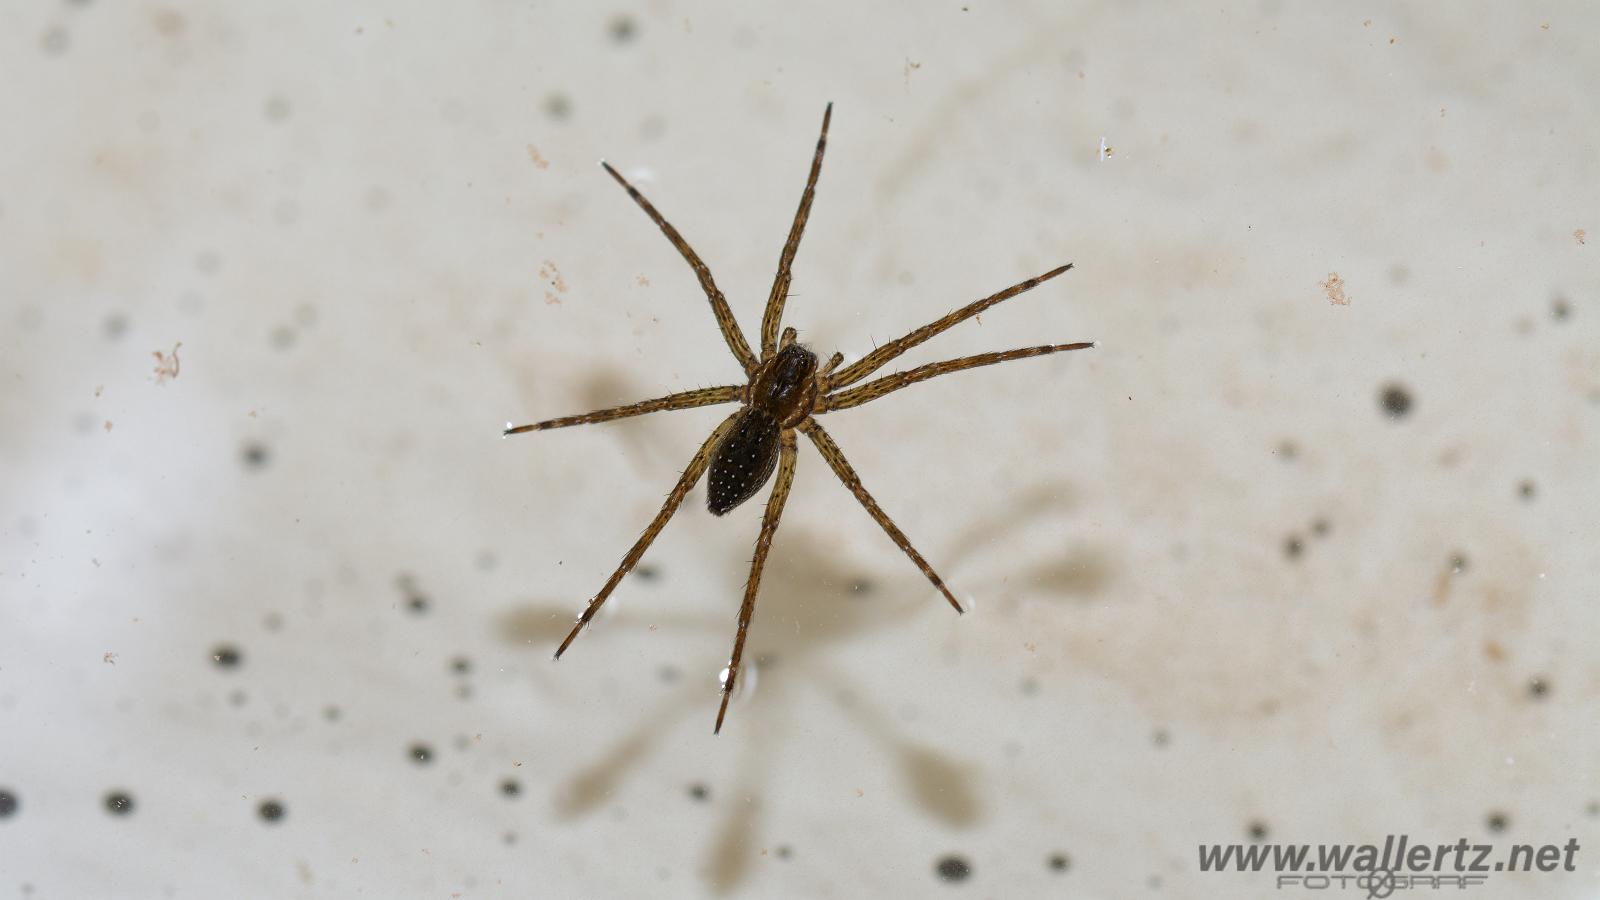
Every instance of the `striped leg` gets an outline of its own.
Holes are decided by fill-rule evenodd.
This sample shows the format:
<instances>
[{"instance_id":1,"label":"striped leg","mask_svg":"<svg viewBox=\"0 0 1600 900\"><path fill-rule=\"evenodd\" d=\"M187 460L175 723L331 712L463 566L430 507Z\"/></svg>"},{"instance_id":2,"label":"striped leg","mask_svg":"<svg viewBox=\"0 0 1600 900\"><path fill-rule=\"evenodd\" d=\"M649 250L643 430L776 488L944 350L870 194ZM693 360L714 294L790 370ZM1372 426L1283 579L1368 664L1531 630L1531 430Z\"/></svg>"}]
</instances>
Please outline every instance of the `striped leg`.
<instances>
[{"instance_id":1,"label":"striped leg","mask_svg":"<svg viewBox=\"0 0 1600 900\"><path fill-rule=\"evenodd\" d=\"M628 552L621 564L586 608L571 631L556 650L555 659L559 658L601 607L626 574L631 570L679 507L685 496L704 473L718 444L732 428L740 413L734 413L718 426L698 451L668 496L660 511L647 527L643 534Z\"/></svg>"},{"instance_id":2,"label":"striped leg","mask_svg":"<svg viewBox=\"0 0 1600 900\"><path fill-rule=\"evenodd\" d=\"M982 354L929 364L873 380L864 385L830 395L823 400L821 411L835 411L861 405L903 387L944 374L1006 361L1067 351L1092 348L1096 345L1092 341L1068 344L1048 345Z\"/></svg>"},{"instance_id":3,"label":"striped leg","mask_svg":"<svg viewBox=\"0 0 1600 900\"><path fill-rule=\"evenodd\" d=\"M900 549L911 559L958 613L965 611L937 574L867 491L839 448L823 428L812 419L807 419L798 426L811 440L839 478Z\"/></svg>"},{"instance_id":4,"label":"striped leg","mask_svg":"<svg viewBox=\"0 0 1600 900\"><path fill-rule=\"evenodd\" d=\"M824 156L832 106L831 101L826 108L807 182L788 237L781 253L777 274L763 316L761 338L762 359L770 358L776 350L780 324L791 281L791 269L810 211Z\"/></svg>"},{"instance_id":5,"label":"striped leg","mask_svg":"<svg viewBox=\"0 0 1600 900\"><path fill-rule=\"evenodd\" d=\"M748 628L751 621L764 565L790 489L797 459L796 441L793 429L782 432L779 466L774 486L769 497L757 541L745 592L739 613L736 637L713 733L720 732L739 670Z\"/></svg>"},{"instance_id":6,"label":"striped leg","mask_svg":"<svg viewBox=\"0 0 1600 900\"><path fill-rule=\"evenodd\" d=\"M503 432L503 437L522 433L602 422L661 411L692 408L741 400L745 386L731 386L697 389L628 405L513 427L508 425Z\"/></svg>"},{"instance_id":7,"label":"striped leg","mask_svg":"<svg viewBox=\"0 0 1600 900\"><path fill-rule=\"evenodd\" d=\"M900 338L883 345L834 375L830 381L830 389L843 388L860 380L903 353L961 322L1059 275L1073 268L1070 263L1036 277L1027 280L988 297L978 300Z\"/></svg>"},{"instance_id":8,"label":"striped leg","mask_svg":"<svg viewBox=\"0 0 1600 900\"><path fill-rule=\"evenodd\" d=\"M726 342L747 375L753 372L757 361L736 322L725 297L715 283L709 269L676 229L666 221L651 203L610 165L602 160L601 165L628 193L657 225L694 271L712 307L716 320Z\"/></svg>"}]
</instances>

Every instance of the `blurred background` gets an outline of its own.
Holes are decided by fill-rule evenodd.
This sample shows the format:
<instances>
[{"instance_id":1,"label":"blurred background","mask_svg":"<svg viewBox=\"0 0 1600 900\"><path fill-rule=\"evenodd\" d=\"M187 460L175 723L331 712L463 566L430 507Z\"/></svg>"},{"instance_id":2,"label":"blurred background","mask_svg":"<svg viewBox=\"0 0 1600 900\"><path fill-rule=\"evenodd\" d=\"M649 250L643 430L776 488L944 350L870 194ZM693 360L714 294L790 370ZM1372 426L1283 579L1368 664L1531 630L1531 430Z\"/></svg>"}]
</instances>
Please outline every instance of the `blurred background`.
<instances>
[{"instance_id":1,"label":"blurred background","mask_svg":"<svg viewBox=\"0 0 1600 900\"><path fill-rule=\"evenodd\" d=\"M939 3L110 3L81 0L0 7L0 273L0 897L1284 897L1272 873L1201 872L1201 844L1412 842L1581 845L1573 871L1494 874L1474 897L1600 895L1600 659L1595 650L1600 492L1600 173L1595 7L1582 3L1325 6L1287 4ZM973 611L955 615L806 445L754 616L745 685L720 736L710 733L762 503L714 519L698 488L606 609L558 664L551 653L726 409L702 409L500 440L501 427L740 379L690 269L595 161L605 157L647 194L705 258L752 339L828 101L835 103L829 149L785 319L817 353L859 355L958 306L1071 260L1075 270L921 346L893 368L1036 343L1097 340L1100 348L951 375L825 419L870 490Z\"/></svg>"}]
</instances>

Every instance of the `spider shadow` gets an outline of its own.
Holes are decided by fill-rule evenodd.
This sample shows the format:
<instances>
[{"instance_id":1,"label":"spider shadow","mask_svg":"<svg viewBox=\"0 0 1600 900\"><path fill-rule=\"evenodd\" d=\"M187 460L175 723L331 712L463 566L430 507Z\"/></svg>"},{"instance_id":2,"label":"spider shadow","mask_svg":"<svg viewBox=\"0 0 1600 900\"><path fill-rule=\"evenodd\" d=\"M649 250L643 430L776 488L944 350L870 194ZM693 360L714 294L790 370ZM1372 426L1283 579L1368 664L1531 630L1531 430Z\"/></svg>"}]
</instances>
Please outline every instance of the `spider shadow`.
<instances>
[{"instance_id":1,"label":"spider shadow","mask_svg":"<svg viewBox=\"0 0 1600 900\"><path fill-rule=\"evenodd\" d=\"M998 511L979 518L965 529L952 544L943 564L953 569L965 560L980 555L990 545L1002 545L1074 511L1080 503L1075 488L1064 480L1036 486L1016 495L1013 500L995 507ZM1023 586L1001 588L1002 598L1014 601L1018 593L1035 590L1059 600L1090 602L1103 598L1118 573L1111 554L1093 545L1076 544L1011 574L1018 576L1012 584Z\"/></svg>"},{"instance_id":2,"label":"spider shadow","mask_svg":"<svg viewBox=\"0 0 1600 900\"><path fill-rule=\"evenodd\" d=\"M728 804L702 873L713 893L726 894L744 882L760 852L763 785L772 774L772 748L782 742L797 688L819 682L830 686L822 693L845 711L858 732L890 750L899 767L908 801L927 815L954 827L968 827L983 817L975 767L963 765L897 734L891 717L837 686L852 682L824 662L825 649L839 639L902 623L910 614L949 612L931 590L881 589L889 580L866 574L870 567L850 561L846 538L814 532L798 525L780 531L768 562L747 656L759 677L744 681L760 685L736 699L729 713L745 721L734 775L716 793L739 800ZM630 776L643 770L676 726L707 712L715 687L694 678L686 681L592 761L564 779L553 800L555 817L568 822L590 814L617 795ZM574 607L539 604L515 607L501 617L501 634L544 652L570 630ZM657 630L701 632L731 641L736 610L732 602L725 614L649 615ZM599 622L582 639L592 642L604 641L605 623L631 616L631 605ZM670 580L650 588L631 575L620 590L671 590ZM748 549L727 560L730 573L748 567ZM895 585L910 585L921 580L915 570L896 574ZM886 553L876 556L886 568L898 560Z\"/></svg>"}]
</instances>

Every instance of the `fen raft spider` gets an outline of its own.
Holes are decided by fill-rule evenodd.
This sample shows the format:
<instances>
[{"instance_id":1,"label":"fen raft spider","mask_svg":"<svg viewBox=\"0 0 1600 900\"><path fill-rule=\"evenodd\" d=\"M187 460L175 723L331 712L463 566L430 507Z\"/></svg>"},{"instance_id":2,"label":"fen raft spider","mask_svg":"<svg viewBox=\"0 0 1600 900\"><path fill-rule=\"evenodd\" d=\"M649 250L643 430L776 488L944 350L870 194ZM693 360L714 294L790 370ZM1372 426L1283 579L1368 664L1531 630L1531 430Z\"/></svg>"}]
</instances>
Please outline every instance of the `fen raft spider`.
<instances>
[{"instance_id":1,"label":"fen raft spider","mask_svg":"<svg viewBox=\"0 0 1600 900\"><path fill-rule=\"evenodd\" d=\"M820 368L815 354L797 342L795 328L779 328L791 281L791 269L810 211L825 151L832 106L826 108L807 182L782 253L762 319L760 356L752 351L707 266L679 233L638 190L604 160L601 165L657 225L695 273L708 300L723 337L747 378L747 383L687 391L619 407L504 429L503 436L607 421L656 412L736 402L742 406L719 425L697 451L658 513L584 611L554 654L558 660L642 556L706 470L710 470L707 502L710 513L721 516L750 498L777 472L777 479L768 498L737 622L737 633L724 681L714 732L719 734L736 681L766 559L788 495L796 464L797 430L808 438L845 486L958 613L965 611L937 573L878 504L815 416L858 406L906 386L948 373L1012 360L1094 347L1092 342L1045 345L974 355L916 367L851 387L903 353L959 323L1073 268L1069 263L967 305L876 349L841 370L844 355L835 352Z\"/></svg>"}]
</instances>

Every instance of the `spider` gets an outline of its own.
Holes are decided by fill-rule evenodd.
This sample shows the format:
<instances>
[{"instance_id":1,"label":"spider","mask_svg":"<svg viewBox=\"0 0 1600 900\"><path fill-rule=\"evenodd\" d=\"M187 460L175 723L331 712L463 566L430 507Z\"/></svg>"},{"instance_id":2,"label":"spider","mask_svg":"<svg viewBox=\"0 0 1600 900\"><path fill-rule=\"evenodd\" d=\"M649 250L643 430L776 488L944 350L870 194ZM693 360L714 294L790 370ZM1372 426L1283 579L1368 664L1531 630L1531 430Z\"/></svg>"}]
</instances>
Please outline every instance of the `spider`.
<instances>
[{"instance_id":1,"label":"spider","mask_svg":"<svg viewBox=\"0 0 1600 900\"><path fill-rule=\"evenodd\" d=\"M843 368L844 355L836 352L820 366L816 354L798 342L794 327L779 329L791 281L791 267L808 219L825 152L832 107L827 104L807 181L780 259L762 319L759 355L750 347L706 264L654 205L603 159L600 164L661 230L697 276L724 339L747 379L745 383L691 390L623 406L513 427L508 422L501 436L601 422L662 411L738 402L741 407L716 427L694 455L657 514L554 652L559 659L645 552L709 468L707 503L710 513L721 517L754 495L777 472L776 481L768 497L738 618L735 642L722 685L714 733L720 733L735 685L766 559L789 493L797 460L797 431L805 435L855 498L959 614L965 610L940 577L868 491L836 443L816 420L822 414L859 406L904 387L951 372L1018 359L1094 347L1093 341L1046 345L980 354L919 366L854 386L895 358L957 324L1072 269L1071 262L969 304L878 348Z\"/></svg>"}]
</instances>

